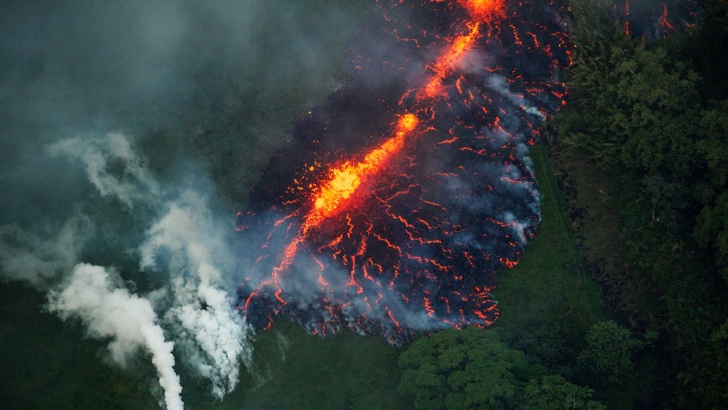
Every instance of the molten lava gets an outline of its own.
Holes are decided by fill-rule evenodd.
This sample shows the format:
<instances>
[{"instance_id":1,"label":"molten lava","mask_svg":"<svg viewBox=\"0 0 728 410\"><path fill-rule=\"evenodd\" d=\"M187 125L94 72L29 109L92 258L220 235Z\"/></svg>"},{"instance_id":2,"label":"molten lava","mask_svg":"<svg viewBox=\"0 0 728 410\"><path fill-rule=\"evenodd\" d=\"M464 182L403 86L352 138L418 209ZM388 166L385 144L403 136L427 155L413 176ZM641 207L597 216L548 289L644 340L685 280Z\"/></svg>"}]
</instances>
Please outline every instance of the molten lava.
<instances>
[{"instance_id":1,"label":"molten lava","mask_svg":"<svg viewBox=\"0 0 728 410\"><path fill-rule=\"evenodd\" d=\"M459 0L458 3L467 10L472 19L483 22L487 22L502 13L504 6L503 0Z\"/></svg>"},{"instance_id":2,"label":"molten lava","mask_svg":"<svg viewBox=\"0 0 728 410\"><path fill-rule=\"evenodd\" d=\"M421 92L421 97L432 98L439 96L445 96L445 86L442 81L456 71L465 54L470 51L479 36L479 29L480 25L477 23L468 24L470 29L468 34L454 38L451 44L431 68L434 73L434 75Z\"/></svg>"},{"instance_id":3,"label":"molten lava","mask_svg":"<svg viewBox=\"0 0 728 410\"><path fill-rule=\"evenodd\" d=\"M471 325L488 326L498 317L497 303L491 297L497 269L516 265L539 220L537 187L525 156L538 137L538 124L561 105L566 92L556 73L565 68L571 51L562 29L566 25L558 12L566 12L568 6L555 0L537 4L506 4L499 0L400 0L379 4L382 12L361 29L348 51L352 57L352 80L297 125L291 147L275 157L268 166L264 180L252 194L256 211L240 216L240 233L258 252L241 257L240 307L257 328L269 326L277 315L291 318L313 334L331 335L343 327L362 333L378 333L394 344L402 344L416 332Z\"/></svg>"},{"instance_id":4,"label":"molten lava","mask_svg":"<svg viewBox=\"0 0 728 410\"><path fill-rule=\"evenodd\" d=\"M406 137L416 128L419 121L414 114L409 113L400 117L395 135L367 154L363 160L357 163L346 162L341 166L330 171L330 179L324 183L315 197L313 210L307 215L304 225L304 233L310 228L317 225L324 219L332 216L346 200L350 198L364 181L373 175L382 171L382 167L391 156L401 150L405 143Z\"/></svg>"},{"instance_id":5,"label":"molten lava","mask_svg":"<svg viewBox=\"0 0 728 410\"><path fill-rule=\"evenodd\" d=\"M625 35L644 40L663 38L681 28L688 28L694 26L701 18L702 14L700 2L693 0L680 0L673 2L635 2L631 5L629 0L617 0L613 6L613 17L624 29Z\"/></svg>"}]
</instances>

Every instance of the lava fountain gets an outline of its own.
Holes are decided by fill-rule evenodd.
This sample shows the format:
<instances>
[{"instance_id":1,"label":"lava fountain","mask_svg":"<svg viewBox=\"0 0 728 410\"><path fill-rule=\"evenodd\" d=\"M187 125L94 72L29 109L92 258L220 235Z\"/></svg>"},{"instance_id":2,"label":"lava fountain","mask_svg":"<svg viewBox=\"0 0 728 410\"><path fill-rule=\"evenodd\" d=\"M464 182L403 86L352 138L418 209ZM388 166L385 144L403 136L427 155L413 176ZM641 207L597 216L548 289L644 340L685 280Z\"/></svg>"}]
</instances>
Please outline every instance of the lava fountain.
<instances>
[{"instance_id":1,"label":"lava fountain","mask_svg":"<svg viewBox=\"0 0 728 410\"><path fill-rule=\"evenodd\" d=\"M564 34L566 5L557 1L507 4L501 0L419 1L383 2L345 50L351 61L351 81L297 123L291 144L272 159L259 186L253 191L253 210L239 215L239 233L257 251L240 257L239 307L257 328L268 327L277 316L289 317L313 334L330 335L345 327L360 333L377 333L396 345L403 343L416 332L471 325L489 326L498 316L497 304L491 297L497 269L516 265L539 220L538 191L525 155L539 137L538 124L561 105L566 91L558 76L568 63L571 50Z\"/></svg>"}]
</instances>

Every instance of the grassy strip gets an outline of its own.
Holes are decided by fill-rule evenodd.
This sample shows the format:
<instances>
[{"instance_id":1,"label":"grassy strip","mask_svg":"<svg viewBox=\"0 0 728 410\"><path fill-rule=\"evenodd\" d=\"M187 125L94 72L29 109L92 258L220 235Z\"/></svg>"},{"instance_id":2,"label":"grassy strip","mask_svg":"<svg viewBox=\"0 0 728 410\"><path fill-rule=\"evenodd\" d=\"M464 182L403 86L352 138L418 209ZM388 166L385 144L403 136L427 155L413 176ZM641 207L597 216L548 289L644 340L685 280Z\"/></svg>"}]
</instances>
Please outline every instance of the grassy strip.
<instances>
[{"instance_id":1,"label":"grassy strip","mask_svg":"<svg viewBox=\"0 0 728 410\"><path fill-rule=\"evenodd\" d=\"M565 197L556 185L554 173L547 161L544 146L535 146L532 151L533 166L540 189L542 219L538 232L528 245L521 261L517 267L500 272L498 288L492 293L499 301L500 317L495 326L502 329L509 335L513 346L542 357L547 364L558 364L567 360L565 349L575 351L580 346L562 346L571 342L581 341L586 330L592 323L606 318L601 306L598 289L586 273L576 246L577 241L572 229L572 223L565 211Z\"/></svg>"},{"instance_id":2,"label":"grassy strip","mask_svg":"<svg viewBox=\"0 0 728 410\"><path fill-rule=\"evenodd\" d=\"M254 375L245 372L236 391L226 397L223 403L214 408L247 409L269 408L312 409L412 409L412 404L397 392L401 373L397 363L400 351L374 336L360 336L343 329L335 338L324 339L306 334L301 328L288 321L279 321L269 330L259 333L254 346Z\"/></svg>"}]
</instances>

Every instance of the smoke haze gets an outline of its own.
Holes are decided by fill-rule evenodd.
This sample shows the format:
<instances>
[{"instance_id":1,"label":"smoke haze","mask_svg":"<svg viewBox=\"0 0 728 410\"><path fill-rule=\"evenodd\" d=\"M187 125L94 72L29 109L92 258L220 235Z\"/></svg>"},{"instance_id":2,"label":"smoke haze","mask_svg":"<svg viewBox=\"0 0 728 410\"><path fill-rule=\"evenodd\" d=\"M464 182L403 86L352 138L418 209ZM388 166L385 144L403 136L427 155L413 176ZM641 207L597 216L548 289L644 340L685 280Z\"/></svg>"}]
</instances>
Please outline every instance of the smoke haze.
<instances>
[{"instance_id":1,"label":"smoke haze","mask_svg":"<svg viewBox=\"0 0 728 410\"><path fill-rule=\"evenodd\" d=\"M87 336L108 342L108 356L121 367L144 351L154 365L166 408L182 408L180 371L208 381L211 394L219 400L237 386L241 367L250 365L252 331L229 293L236 285L234 217L272 151L285 143L293 118L333 91L345 74L340 50L370 5L363 2L355 6L319 1L288 3L247 1L203 2L29 2L9 1L0 4L0 225L0 279L22 283L48 295L45 309L62 319L84 324Z\"/></svg>"}]
</instances>

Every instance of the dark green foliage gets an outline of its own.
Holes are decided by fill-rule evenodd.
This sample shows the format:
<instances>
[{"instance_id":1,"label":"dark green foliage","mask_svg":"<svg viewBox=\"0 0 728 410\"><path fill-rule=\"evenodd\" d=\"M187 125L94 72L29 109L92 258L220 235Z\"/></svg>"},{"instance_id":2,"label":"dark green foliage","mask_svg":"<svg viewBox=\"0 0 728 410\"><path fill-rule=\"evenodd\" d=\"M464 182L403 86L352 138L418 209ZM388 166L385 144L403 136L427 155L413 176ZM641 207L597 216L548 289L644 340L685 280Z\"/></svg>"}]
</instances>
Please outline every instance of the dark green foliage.
<instances>
[{"instance_id":1,"label":"dark green foliage","mask_svg":"<svg viewBox=\"0 0 728 410\"><path fill-rule=\"evenodd\" d=\"M589 375L590 384L594 386L605 384L618 386L629 384L632 378L635 366L633 359L636 353L643 343L632 337L628 329L617 325L613 320L594 324L586 334L587 347L579 355L578 360L583 372Z\"/></svg>"},{"instance_id":2,"label":"dark green foliage","mask_svg":"<svg viewBox=\"0 0 728 410\"><path fill-rule=\"evenodd\" d=\"M157 383L158 376L147 356L143 354L128 363L125 370L99 359L107 355L106 343L84 337L85 333L81 325L72 321L64 323L49 313L41 311L46 302L42 295L26 286L13 283L0 283L0 377L0 407L8 409L103 409L158 408L158 402L149 386Z\"/></svg>"},{"instance_id":3,"label":"dark green foliage","mask_svg":"<svg viewBox=\"0 0 728 410\"><path fill-rule=\"evenodd\" d=\"M705 0L706 16L699 31L689 39L691 43L687 51L690 59L695 62L706 81L703 85L703 93L709 98L725 98L728 93L728 77L725 72L728 68L728 54L722 51L728 49L728 1L724 0Z\"/></svg>"},{"instance_id":4,"label":"dark green foliage","mask_svg":"<svg viewBox=\"0 0 728 410\"><path fill-rule=\"evenodd\" d=\"M417 340L400 356L399 365L404 370L399 388L400 392L413 397L416 409L560 409L564 408L587 409L606 409L601 403L591 400L593 389L572 384L561 375L545 375L546 369L521 351L510 348L500 339L497 330L471 327L461 331L451 329Z\"/></svg>"},{"instance_id":5,"label":"dark green foliage","mask_svg":"<svg viewBox=\"0 0 728 410\"><path fill-rule=\"evenodd\" d=\"M449 329L415 342L399 357L399 364L403 371L399 389L402 394L413 396L416 409L496 409L513 408L525 385L532 375L542 373L544 369L539 366L531 366L523 352L509 348L500 339L495 330L485 330L474 326L461 331Z\"/></svg>"},{"instance_id":6,"label":"dark green foliage","mask_svg":"<svg viewBox=\"0 0 728 410\"><path fill-rule=\"evenodd\" d=\"M537 380L533 379L525 389L525 401L518 407L525 410L552 410L573 409L606 410L606 406L596 401L592 400L593 390L587 387L583 387L575 385L569 382L560 375L549 375Z\"/></svg>"},{"instance_id":7,"label":"dark green foliage","mask_svg":"<svg viewBox=\"0 0 728 410\"><path fill-rule=\"evenodd\" d=\"M381 410L394 408L405 410L412 408L409 400L398 393L397 387L400 377L397 361L400 351L373 335L363 337L344 329L331 339L307 334L299 325L285 321L278 321L270 329L258 333L253 348L253 360L252 369L241 368L241 378L239 386L220 403L207 396L199 395L195 398L207 397L207 401L186 399L187 407L205 409L362 409Z\"/></svg>"},{"instance_id":8,"label":"dark green foliage","mask_svg":"<svg viewBox=\"0 0 728 410\"><path fill-rule=\"evenodd\" d=\"M696 238L701 245L706 248L715 249L716 255L716 263L721 267L724 278L728 281L728 193L724 191L715 201L714 205L709 205L703 208L697 218L697 223L695 229Z\"/></svg>"},{"instance_id":9,"label":"dark green foliage","mask_svg":"<svg viewBox=\"0 0 728 410\"><path fill-rule=\"evenodd\" d=\"M564 111L556 116L550 124L557 134L551 140L586 152L611 174L618 191L612 199L622 225L617 239L625 251L619 263L600 264L602 282L615 296L615 312L641 331L654 330L660 335L659 349L669 361L664 367L672 369L669 404L680 407L720 407L728 398L724 385L728 370L722 330L728 313L726 293L728 274L728 153L726 143L728 132L728 75L724 49L728 35L728 2L708 1L705 25L676 35L667 40L632 39L620 32L606 16L608 11L587 1L575 1L572 39L577 47L567 81L573 98ZM586 366L588 357L592 357L590 367L613 382L630 372L629 366L611 369L585 351L581 363Z\"/></svg>"},{"instance_id":10,"label":"dark green foliage","mask_svg":"<svg viewBox=\"0 0 728 410\"><path fill-rule=\"evenodd\" d=\"M596 285L588 276L581 262L581 256L576 246L577 239L572 232L572 221L564 210L564 195L559 189L543 146L538 145L532 149L531 156L541 198L541 220L537 234L529 243L522 259L515 268L500 271L498 285L493 294L499 300L500 318L494 325L502 339L509 347L520 350L529 356L537 358L552 372L572 373L571 367L583 345L584 335L593 322L605 319Z\"/></svg>"}]
</instances>

